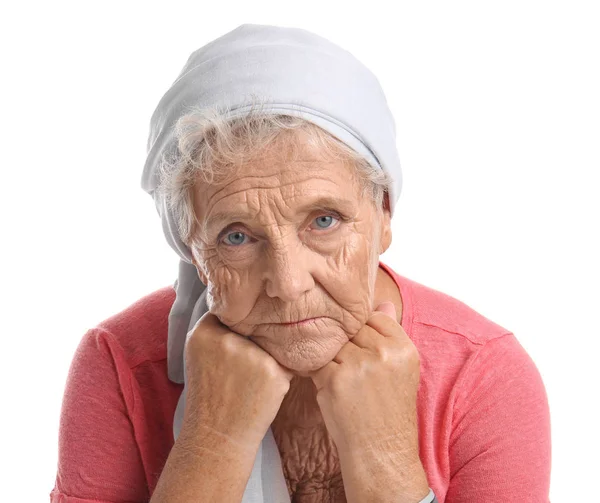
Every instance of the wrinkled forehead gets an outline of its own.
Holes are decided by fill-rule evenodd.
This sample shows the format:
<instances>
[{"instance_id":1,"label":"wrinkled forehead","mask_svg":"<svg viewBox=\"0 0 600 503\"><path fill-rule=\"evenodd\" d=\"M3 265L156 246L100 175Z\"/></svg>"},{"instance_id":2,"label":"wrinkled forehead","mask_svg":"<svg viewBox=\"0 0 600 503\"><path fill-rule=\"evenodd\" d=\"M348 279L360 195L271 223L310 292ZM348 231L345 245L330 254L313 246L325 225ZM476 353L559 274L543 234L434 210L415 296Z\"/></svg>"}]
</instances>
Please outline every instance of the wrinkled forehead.
<instances>
[{"instance_id":1,"label":"wrinkled forehead","mask_svg":"<svg viewBox=\"0 0 600 503\"><path fill-rule=\"evenodd\" d=\"M286 135L282 141L275 142L265 150L247 157L246 162L224 168L232 174L219 183L207 183L200 176L193 187L195 216L201 224L207 224L216 220L211 215L243 210L246 205L249 211L258 211L257 204L274 204L287 206L291 209L298 205L303 207L315 200L327 198L331 204L336 200L349 211L359 202L360 196L359 192L360 183L354 166L351 162L304 141Z\"/></svg>"},{"instance_id":2,"label":"wrinkled forehead","mask_svg":"<svg viewBox=\"0 0 600 503\"><path fill-rule=\"evenodd\" d=\"M271 164L267 161L259 159L236 168L236 176L222 184L212 185L201 181L194 187L194 205L196 217L204 230L209 233L214 228L238 220L258 219L261 213L268 214L274 213L292 219L316 210L329 210L350 216L356 213L361 201L359 184L353 167L342 161L306 159L299 157L293 160L279 160Z\"/></svg>"}]
</instances>

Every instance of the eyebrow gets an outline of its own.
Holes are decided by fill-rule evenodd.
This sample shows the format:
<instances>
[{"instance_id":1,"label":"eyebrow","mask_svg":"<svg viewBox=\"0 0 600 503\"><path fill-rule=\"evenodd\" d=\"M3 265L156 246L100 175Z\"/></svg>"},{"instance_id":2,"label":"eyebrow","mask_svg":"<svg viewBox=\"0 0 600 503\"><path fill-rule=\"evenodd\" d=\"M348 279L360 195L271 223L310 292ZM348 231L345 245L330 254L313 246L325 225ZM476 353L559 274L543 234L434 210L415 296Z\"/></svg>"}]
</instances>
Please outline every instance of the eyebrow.
<instances>
[{"instance_id":1,"label":"eyebrow","mask_svg":"<svg viewBox=\"0 0 600 503\"><path fill-rule=\"evenodd\" d=\"M356 211L356 205L351 199L329 196L320 196L296 208L296 213L308 213L315 210L319 210L339 212L350 216ZM219 227L238 221L249 220L249 214L242 211L236 211L232 212L224 211L211 212L207 218L205 225L205 229L209 230L215 227Z\"/></svg>"}]
</instances>

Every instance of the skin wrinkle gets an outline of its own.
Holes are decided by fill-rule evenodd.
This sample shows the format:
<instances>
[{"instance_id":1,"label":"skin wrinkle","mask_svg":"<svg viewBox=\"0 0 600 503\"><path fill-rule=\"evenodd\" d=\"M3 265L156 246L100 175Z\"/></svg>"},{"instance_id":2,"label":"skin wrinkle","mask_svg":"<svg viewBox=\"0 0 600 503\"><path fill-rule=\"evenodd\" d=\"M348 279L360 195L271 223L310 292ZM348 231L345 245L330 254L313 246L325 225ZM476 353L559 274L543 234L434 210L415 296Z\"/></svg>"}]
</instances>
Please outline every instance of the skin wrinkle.
<instances>
[{"instance_id":1,"label":"skin wrinkle","mask_svg":"<svg viewBox=\"0 0 600 503\"><path fill-rule=\"evenodd\" d=\"M255 178L262 178L261 183L268 179L272 178L272 175L265 175L261 177L255 175L247 177L243 184L239 181L242 187L237 190L232 189L236 181L227 184L210 198L215 200L213 201L209 200L208 204L212 206L219 202L222 198L219 197L221 192L226 190L228 186L232 186L224 197L234 196L238 194L247 192L247 188L244 184L252 183ZM251 186L255 189L268 189L278 187L282 189L287 188L293 190L297 189L295 180L287 183L278 183L274 180L271 184L259 185L259 184ZM201 228L204 228L211 220L215 220L209 213L205 219L204 224ZM325 177L319 177L318 175L313 177L314 180L322 179L325 180L329 180ZM298 169L303 168L300 165ZM335 163L327 163L333 165ZM328 166L325 163L323 166Z\"/></svg>"},{"instance_id":2,"label":"skin wrinkle","mask_svg":"<svg viewBox=\"0 0 600 503\"><path fill-rule=\"evenodd\" d=\"M281 141L252 160L236 168L236 176L223 185L210 185L199 179L194 188L194 207L198 223L200 246L192 247L194 262L200 277L208 287L207 301L210 311L234 332L247 337L296 374L284 399L272 428L281 456L288 488L296 495L294 502L345 501L337 453L323 421L316 398L316 388L304 372L319 369L332 360L340 350L363 326L378 303L388 299L394 302L401 317L401 299L393 280L378 267L379 255L389 247L391 236L389 211L377 208L369 198L362 196L360 182L353 167L342 161L323 161L323 155L297 137L299 156L293 157L288 151L294 143ZM315 198L337 196L348 201L352 207L338 207L346 222L331 212L320 210L298 211ZM206 229L207 218L219 214L236 215L222 226ZM224 244L222 240L232 231L247 234L246 242L237 246ZM324 317L302 326L286 327L278 324L314 316ZM334 216L330 230L323 230L314 222L318 216ZM216 239L229 221L230 225L220 239Z\"/></svg>"}]
</instances>

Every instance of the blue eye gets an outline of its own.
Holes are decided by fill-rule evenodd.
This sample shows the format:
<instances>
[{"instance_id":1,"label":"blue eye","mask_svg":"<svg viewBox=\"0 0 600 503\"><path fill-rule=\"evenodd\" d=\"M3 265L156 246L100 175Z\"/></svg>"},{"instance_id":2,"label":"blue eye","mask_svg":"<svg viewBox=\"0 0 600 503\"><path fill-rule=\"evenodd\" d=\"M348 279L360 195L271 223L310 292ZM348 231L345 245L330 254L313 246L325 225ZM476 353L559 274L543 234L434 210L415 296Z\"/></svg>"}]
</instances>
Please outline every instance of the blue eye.
<instances>
[{"instance_id":1,"label":"blue eye","mask_svg":"<svg viewBox=\"0 0 600 503\"><path fill-rule=\"evenodd\" d=\"M237 231L230 233L225 236L225 243L231 245L236 246L244 243L247 236L244 233Z\"/></svg>"},{"instance_id":2,"label":"blue eye","mask_svg":"<svg viewBox=\"0 0 600 503\"><path fill-rule=\"evenodd\" d=\"M323 215L316 218L315 221L320 228L325 229L330 227L335 219L336 218L330 215Z\"/></svg>"}]
</instances>

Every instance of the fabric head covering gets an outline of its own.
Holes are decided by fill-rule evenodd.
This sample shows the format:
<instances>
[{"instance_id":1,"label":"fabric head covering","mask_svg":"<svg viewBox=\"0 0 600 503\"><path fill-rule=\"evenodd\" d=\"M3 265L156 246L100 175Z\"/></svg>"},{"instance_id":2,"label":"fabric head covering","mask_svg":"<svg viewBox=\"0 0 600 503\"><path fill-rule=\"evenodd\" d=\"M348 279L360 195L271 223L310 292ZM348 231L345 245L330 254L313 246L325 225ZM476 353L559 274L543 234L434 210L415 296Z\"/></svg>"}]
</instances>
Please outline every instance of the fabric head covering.
<instances>
[{"instance_id":1,"label":"fabric head covering","mask_svg":"<svg viewBox=\"0 0 600 503\"><path fill-rule=\"evenodd\" d=\"M272 113L299 116L319 126L346 144L367 159L369 163L389 173L394 181L388 188L391 214L401 192L402 178L395 138L395 124L379 82L372 72L347 51L321 37L302 29L260 25L244 24L193 52L176 80L162 98L152 116L145 163L141 183L144 190L153 196L167 241L180 257L178 277L174 284L176 298L169 315L167 352L169 380L185 385L175 413L173 431L176 440L181 428L186 397L185 350L186 338L202 315L208 311L206 303L206 287L199 278L189 249L180 239L175 219L164 196L157 191L160 165L164 157L178 154L173 128L178 119L189 111L189 107L218 108L228 118L241 117L250 110L252 101L258 97L261 103L261 109ZM243 503L290 502L278 450L270 427L259 449L244 495Z\"/></svg>"}]
</instances>

